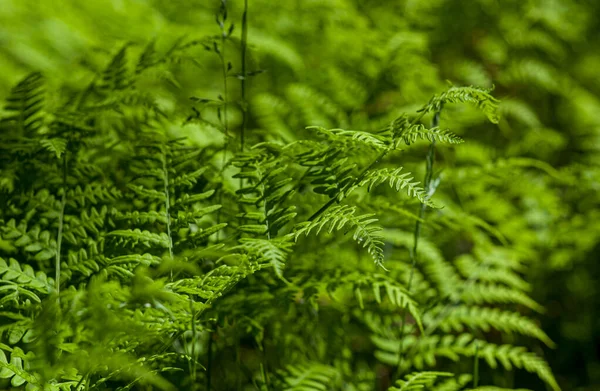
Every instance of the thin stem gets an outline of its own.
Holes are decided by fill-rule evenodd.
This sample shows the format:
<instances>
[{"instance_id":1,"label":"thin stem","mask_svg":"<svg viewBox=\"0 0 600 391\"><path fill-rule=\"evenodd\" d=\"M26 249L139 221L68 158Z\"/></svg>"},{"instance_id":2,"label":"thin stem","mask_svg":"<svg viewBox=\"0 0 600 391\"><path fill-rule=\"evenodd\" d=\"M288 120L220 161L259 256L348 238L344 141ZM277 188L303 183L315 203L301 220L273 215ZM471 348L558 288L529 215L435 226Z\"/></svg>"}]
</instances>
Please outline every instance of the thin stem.
<instances>
[{"instance_id":1,"label":"thin stem","mask_svg":"<svg viewBox=\"0 0 600 391\"><path fill-rule=\"evenodd\" d=\"M196 355L195 350L197 330L196 329L196 321L195 317L196 317L194 309L194 304L191 294L189 298L191 317L192 342L191 351L191 371L192 381L195 385L196 377Z\"/></svg>"},{"instance_id":2,"label":"thin stem","mask_svg":"<svg viewBox=\"0 0 600 391\"><path fill-rule=\"evenodd\" d=\"M67 153L66 149L63 155L62 174L62 193L60 205L59 221L57 237L57 245L55 263L55 282L57 298L57 301L60 301L60 285L61 263L61 257L62 237L64 222L64 213L66 205L67 179Z\"/></svg>"},{"instance_id":3,"label":"thin stem","mask_svg":"<svg viewBox=\"0 0 600 391\"><path fill-rule=\"evenodd\" d=\"M417 255L418 245L422 224L427 206L424 202L420 206L418 217L420 218L415 223L415 228L413 238L413 247L410 252L411 267L407 284L407 292L410 293L417 261ZM433 167L435 159L435 152L436 140L434 139L429 148L426 160L427 163L424 184L424 188L426 193L426 197L430 197L430 188L433 175ZM399 378L402 372L402 368L404 357L404 337L407 314L406 308L404 308L402 312L402 322L400 334L400 346L398 354L398 362L396 372L396 378ZM439 122L440 110L433 115L432 128L438 127Z\"/></svg>"},{"instance_id":4,"label":"thin stem","mask_svg":"<svg viewBox=\"0 0 600 391\"><path fill-rule=\"evenodd\" d=\"M228 73L226 58L226 47L225 45L227 36L225 31L223 28L221 36L221 43L220 56L222 68L223 84L223 122L225 137L225 148L223 158L223 166L225 166L226 159L226 155L228 150L229 142L229 135L228 112L228 90L227 71Z\"/></svg>"},{"instance_id":5,"label":"thin stem","mask_svg":"<svg viewBox=\"0 0 600 391\"><path fill-rule=\"evenodd\" d=\"M477 389L479 382L479 343L480 342L476 341L475 346L474 368L473 379L473 387Z\"/></svg>"},{"instance_id":6,"label":"thin stem","mask_svg":"<svg viewBox=\"0 0 600 391\"><path fill-rule=\"evenodd\" d=\"M236 375L236 389L239 391L242 389L242 367L241 358L240 345L239 342L236 346L236 364L237 368Z\"/></svg>"},{"instance_id":7,"label":"thin stem","mask_svg":"<svg viewBox=\"0 0 600 391\"><path fill-rule=\"evenodd\" d=\"M259 349L261 350L262 354L262 360L260 366L261 373L265 387L266 391L270 390L269 384L269 380L266 369L266 351L264 343L264 339L260 341Z\"/></svg>"},{"instance_id":8,"label":"thin stem","mask_svg":"<svg viewBox=\"0 0 600 391\"><path fill-rule=\"evenodd\" d=\"M247 70L246 66L247 44L248 25L247 24L248 4L248 0L244 0L244 10L242 16L242 24L241 47L241 87L242 115L242 122L240 136L240 149L243 153L245 145L245 136L247 124L247 115L246 88L246 84Z\"/></svg>"},{"instance_id":9,"label":"thin stem","mask_svg":"<svg viewBox=\"0 0 600 391\"><path fill-rule=\"evenodd\" d=\"M167 165L167 155L163 149L163 157L162 161L163 169L163 180L165 199L165 217L167 224L167 234L169 239L168 246L169 254L171 261L173 258L173 243L171 233L171 228L170 205L169 182L169 175Z\"/></svg>"},{"instance_id":10,"label":"thin stem","mask_svg":"<svg viewBox=\"0 0 600 391\"><path fill-rule=\"evenodd\" d=\"M212 360L213 338L213 334L212 331L209 335L208 348L208 360L206 370L206 387L207 391L211 391L211 380L212 364Z\"/></svg>"},{"instance_id":11,"label":"thin stem","mask_svg":"<svg viewBox=\"0 0 600 391\"><path fill-rule=\"evenodd\" d=\"M171 232L170 202L169 185L169 175L167 165L167 154L165 150L161 148L162 152L162 158L163 180L165 199L165 216L167 228L168 244L169 258L171 262L173 259L173 242ZM171 269L170 274L170 280L173 281L173 272Z\"/></svg>"},{"instance_id":12,"label":"thin stem","mask_svg":"<svg viewBox=\"0 0 600 391\"><path fill-rule=\"evenodd\" d=\"M240 151L244 153L245 143L245 139L248 117L248 106L246 96L246 89L247 67L246 69L247 41L248 27L247 23L248 5L248 0L244 0L244 8L242 16L241 50L241 76L240 80L241 90L241 98L242 122L240 132ZM239 178L239 186L240 190L244 186L244 182L243 178ZM240 226L244 224L244 219L240 217L239 222ZM243 206L239 204L240 210L243 214Z\"/></svg>"},{"instance_id":13,"label":"thin stem","mask_svg":"<svg viewBox=\"0 0 600 391\"><path fill-rule=\"evenodd\" d=\"M221 61L222 74L223 80L223 115L222 120L225 139L222 162L222 170L225 170L227 159L227 154L229 147L229 135L228 112L228 84L227 80L228 66L226 60L226 40L228 36L225 28L226 16L226 0L221 0L221 10L223 18L219 23L221 30L221 48L217 52ZM221 223L221 208L217 213L217 224ZM218 197L218 203L222 205L222 198L223 194L221 190ZM217 242L220 238L220 230L216 234Z\"/></svg>"},{"instance_id":14,"label":"thin stem","mask_svg":"<svg viewBox=\"0 0 600 391\"><path fill-rule=\"evenodd\" d=\"M262 376L266 391L269 391L269 388L267 375L264 364L261 361L260 367Z\"/></svg>"}]
</instances>

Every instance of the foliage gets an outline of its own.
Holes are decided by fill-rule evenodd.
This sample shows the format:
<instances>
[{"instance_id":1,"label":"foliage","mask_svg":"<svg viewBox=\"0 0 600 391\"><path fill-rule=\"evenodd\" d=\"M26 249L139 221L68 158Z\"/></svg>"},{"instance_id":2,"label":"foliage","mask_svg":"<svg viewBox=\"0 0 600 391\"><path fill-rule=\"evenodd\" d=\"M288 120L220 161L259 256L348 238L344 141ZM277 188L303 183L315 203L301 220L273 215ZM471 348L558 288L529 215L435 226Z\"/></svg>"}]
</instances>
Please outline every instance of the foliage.
<instances>
[{"instance_id":1,"label":"foliage","mask_svg":"<svg viewBox=\"0 0 600 391\"><path fill-rule=\"evenodd\" d=\"M474 390L571 389L598 376L591 365L580 380L552 370L570 350L547 323L557 318L562 293L552 292L545 278L578 286L580 300L590 299L595 275L586 271L599 246L598 83L591 70L597 63L598 4L590 1L400 1L393 4L368 0L288 1L216 1L81 2L69 0L59 12L47 2L9 1L0 14L0 36L22 29L31 33L0 49L0 90L6 101L0 114L0 278L0 387L39 390L185 389L194 390ZM593 316L577 312L593 330Z\"/></svg>"}]
</instances>

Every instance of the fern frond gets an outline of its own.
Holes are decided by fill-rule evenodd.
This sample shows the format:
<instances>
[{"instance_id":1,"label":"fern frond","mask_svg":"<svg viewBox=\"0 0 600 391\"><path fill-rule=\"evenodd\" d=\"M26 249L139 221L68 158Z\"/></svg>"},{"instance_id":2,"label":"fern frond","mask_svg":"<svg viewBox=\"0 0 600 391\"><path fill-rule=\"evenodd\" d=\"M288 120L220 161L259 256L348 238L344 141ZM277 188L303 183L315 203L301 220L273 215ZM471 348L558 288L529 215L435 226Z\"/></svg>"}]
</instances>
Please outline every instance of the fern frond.
<instances>
[{"instance_id":1,"label":"fern frond","mask_svg":"<svg viewBox=\"0 0 600 391\"><path fill-rule=\"evenodd\" d=\"M43 294L47 294L51 291L52 280L48 278L46 274L40 271L36 273L30 265L24 264L22 267L19 262L12 258L10 258L8 264L4 259L0 258L0 278L4 281L14 281L18 283L20 287L25 288L33 289Z\"/></svg>"},{"instance_id":2,"label":"fern frond","mask_svg":"<svg viewBox=\"0 0 600 391\"><path fill-rule=\"evenodd\" d=\"M140 243L147 247L158 246L167 249L170 245L170 239L167 234L163 233L158 234L150 232L146 230L143 231L139 229L127 229L123 230L116 230L108 233L107 236L116 238L119 244L127 245L128 244L134 246Z\"/></svg>"},{"instance_id":3,"label":"fern frond","mask_svg":"<svg viewBox=\"0 0 600 391\"><path fill-rule=\"evenodd\" d=\"M2 348L0 351L0 378L5 379L11 379L10 382L13 387L19 387L27 383L28 383L34 386L40 384L40 380L33 374L28 371L24 366L24 363L26 367L30 358L31 360L31 355L27 356L25 354L20 348L16 347L12 349L9 361Z\"/></svg>"},{"instance_id":4,"label":"fern frond","mask_svg":"<svg viewBox=\"0 0 600 391\"><path fill-rule=\"evenodd\" d=\"M377 150L381 150L388 147L389 141L379 135L363 131L336 129L327 129L320 126L310 126L305 129L313 129L333 140L339 140L341 141L350 140L357 144L367 146Z\"/></svg>"},{"instance_id":5,"label":"fern frond","mask_svg":"<svg viewBox=\"0 0 600 391\"><path fill-rule=\"evenodd\" d=\"M155 211L141 212L136 211L132 212L121 213L115 216L116 220L128 220L134 222L145 224L146 223L154 223L158 222L164 224L168 223L166 217L164 213Z\"/></svg>"},{"instance_id":6,"label":"fern frond","mask_svg":"<svg viewBox=\"0 0 600 391\"><path fill-rule=\"evenodd\" d=\"M411 122L408 115L404 114L393 120L388 127L384 129L383 133L391 132L395 141L395 145L394 148L399 148L400 140L408 146L414 143L419 139L451 144L459 144L465 141L459 136L448 130L443 130L437 127L432 128L428 128L421 124Z\"/></svg>"},{"instance_id":7,"label":"fern frond","mask_svg":"<svg viewBox=\"0 0 600 391\"><path fill-rule=\"evenodd\" d=\"M60 159L61 155L66 151L67 147L67 140L62 138L52 138L48 139L44 139L40 140L40 144L46 149L51 152L55 154L58 159Z\"/></svg>"},{"instance_id":8,"label":"fern frond","mask_svg":"<svg viewBox=\"0 0 600 391\"><path fill-rule=\"evenodd\" d=\"M379 274L369 275L358 273L352 273L341 279L341 283L346 282L352 283L354 287L354 292L359 302L360 308L364 309L363 299L364 295L362 292L365 286L372 292L376 302L381 305L382 301L381 289L383 289L392 305L402 308L406 308L414 319L421 332L423 332L423 329L419 305L406 289L405 287L393 280L387 276Z\"/></svg>"},{"instance_id":9,"label":"fern frond","mask_svg":"<svg viewBox=\"0 0 600 391\"><path fill-rule=\"evenodd\" d=\"M296 241L303 233L307 236L312 230L316 229L318 234L324 227L328 226L328 232L338 231L346 227L345 234L354 228L353 239L357 241L362 247L366 247L368 252L371 256L377 265L382 266L384 257L383 250L383 240L379 233L382 229L372 225L379 219L373 218L374 214L367 214L356 216L357 208L344 205L331 207L326 213L321 215L313 221L301 223L296 225L294 235Z\"/></svg>"},{"instance_id":10,"label":"fern frond","mask_svg":"<svg viewBox=\"0 0 600 391\"><path fill-rule=\"evenodd\" d=\"M371 170L366 173L360 182L348 190L348 193L359 187L367 186L369 192L373 188L385 182L389 182L390 187L398 191L402 190L406 188L407 193L409 197L417 198L422 203L433 208L437 208L437 206L429 200L429 196L422 187L419 186L420 182L413 181L414 178L410 172L401 173L403 167L392 169L385 168L381 169Z\"/></svg>"},{"instance_id":11,"label":"fern frond","mask_svg":"<svg viewBox=\"0 0 600 391\"><path fill-rule=\"evenodd\" d=\"M415 143L418 139L427 140L431 142L437 142L451 144L460 144L464 142L464 139L448 130L436 128L427 129L427 128L419 126L414 126L399 135L407 146Z\"/></svg>"},{"instance_id":12,"label":"fern frond","mask_svg":"<svg viewBox=\"0 0 600 391\"><path fill-rule=\"evenodd\" d=\"M513 288L516 290L526 292L531 290L531 285L524 280L520 274L522 266L519 262L511 262L508 256L501 257L501 262L495 262L493 253L487 253L480 256L486 260L485 262L478 262L470 255L464 255L459 257L455 262L462 275L466 278L470 278L474 271L485 266L485 272L477 274L477 279L480 281L503 284Z\"/></svg>"},{"instance_id":13,"label":"fern frond","mask_svg":"<svg viewBox=\"0 0 600 391\"><path fill-rule=\"evenodd\" d=\"M339 377L338 371L333 367L317 363L309 363L287 366L286 372L282 374L282 380L281 389L287 391L323 391L329 389L336 382Z\"/></svg>"},{"instance_id":14,"label":"fern frond","mask_svg":"<svg viewBox=\"0 0 600 391\"><path fill-rule=\"evenodd\" d=\"M465 326L473 328L477 328L487 332L492 328L508 333L515 332L536 338L550 347L556 346L549 337L532 320L515 312L509 311L504 311L498 308L476 307L461 305L453 307L451 311L441 319L439 327L446 332L454 331L461 332L465 331ZM440 306L431 310L428 316L435 317L443 310Z\"/></svg>"},{"instance_id":15,"label":"fern frond","mask_svg":"<svg viewBox=\"0 0 600 391\"><path fill-rule=\"evenodd\" d=\"M4 128L14 132L11 136L30 136L35 132L39 132L44 125L45 119L44 107L45 103L45 81L41 73L36 72L27 76L14 87L9 95L6 99L6 104L4 109L9 115L0 118L0 129Z\"/></svg>"},{"instance_id":16,"label":"fern frond","mask_svg":"<svg viewBox=\"0 0 600 391\"><path fill-rule=\"evenodd\" d=\"M128 45L124 45L111 60L109 64L102 73L102 79L99 86L101 90L112 91L125 90L131 85L132 81L127 68L127 53Z\"/></svg>"},{"instance_id":17,"label":"fern frond","mask_svg":"<svg viewBox=\"0 0 600 391\"><path fill-rule=\"evenodd\" d=\"M507 388L492 386L482 386L472 389L465 389L465 391L533 391L529 389L519 388L520 389Z\"/></svg>"},{"instance_id":18,"label":"fern frond","mask_svg":"<svg viewBox=\"0 0 600 391\"><path fill-rule=\"evenodd\" d=\"M446 91L432 98L429 103L419 110L423 114L440 111L442 106L446 103L471 103L478 107L487 117L490 122L498 124L499 118L497 110L499 101L490 94L492 89L479 88L471 86L467 87L456 87L454 86Z\"/></svg>"},{"instance_id":19,"label":"fern frond","mask_svg":"<svg viewBox=\"0 0 600 391\"><path fill-rule=\"evenodd\" d=\"M472 375L468 374L462 374L458 376L442 382L434 386L430 391L461 391L466 385L468 383L472 380Z\"/></svg>"},{"instance_id":20,"label":"fern frond","mask_svg":"<svg viewBox=\"0 0 600 391\"><path fill-rule=\"evenodd\" d=\"M387 391L414 391L427 389L427 388L432 386L439 377L449 377L454 375L452 373L444 372L417 372L405 376L405 380L398 380L396 384L397 387L390 387Z\"/></svg>"},{"instance_id":21,"label":"fern frond","mask_svg":"<svg viewBox=\"0 0 600 391\"><path fill-rule=\"evenodd\" d=\"M465 287L463 291L460 294L460 299L466 303L511 303L520 304L539 312L544 313L544 308L524 293L520 291L511 288L496 284L488 284L476 283Z\"/></svg>"},{"instance_id":22,"label":"fern frond","mask_svg":"<svg viewBox=\"0 0 600 391\"><path fill-rule=\"evenodd\" d=\"M285 238L281 239L274 239L270 240L266 239L248 238L240 238L240 245L232 248L231 250L234 251L242 250L252 257L257 258L262 262L270 264L273 268L277 277L283 279L283 271L287 257L295 243L287 241Z\"/></svg>"},{"instance_id":23,"label":"fern frond","mask_svg":"<svg viewBox=\"0 0 600 391\"><path fill-rule=\"evenodd\" d=\"M528 351L523 347L508 345L498 345L475 339L471 334L462 334L458 336L448 334L442 337L437 335L429 336L423 336L418 339L412 335L405 337L404 345L409 347L408 354L404 361L406 367L415 366L418 370L425 366L434 366L436 362L436 356L446 357L456 362L462 357L472 357L476 354L485 360L491 368L496 368L499 362L505 369L512 370L513 366L534 373L554 390L559 391L560 389L546 361L534 353ZM380 361L392 365L397 365L397 359L401 346L401 341L372 335L372 340L379 350L375 354Z\"/></svg>"}]
</instances>

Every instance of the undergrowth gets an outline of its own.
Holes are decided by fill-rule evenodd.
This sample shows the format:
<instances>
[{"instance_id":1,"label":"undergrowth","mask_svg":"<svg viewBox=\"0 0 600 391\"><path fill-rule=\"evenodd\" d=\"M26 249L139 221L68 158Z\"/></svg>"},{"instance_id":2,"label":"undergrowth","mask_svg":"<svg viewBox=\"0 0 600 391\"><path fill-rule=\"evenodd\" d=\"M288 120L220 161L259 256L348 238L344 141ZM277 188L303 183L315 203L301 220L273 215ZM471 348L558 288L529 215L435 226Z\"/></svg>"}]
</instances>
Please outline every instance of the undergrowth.
<instances>
[{"instance_id":1,"label":"undergrowth","mask_svg":"<svg viewBox=\"0 0 600 391\"><path fill-rule=\"evenodd\" d=\"M183 37L170 44L122 45L82 87L61 87L38 71L22 79L8 94L0 122L0 334L0 380L4 386L29 390L126 390L130 389L235 390L518 390L521 384L509 373L524 372L536 377L537 389L561 390L545 358L555 344L537 323L545 307L531 298L527 270L539 260L539 236L554 235L534 227L563 213L555 195L585 183L575 165L557 170L539 156L493 156L481 140L511 129L507 118L536 121L523 102L495 99L496 92L485 79L480 87L461 82L444 87L434 79L401 87L400 105L384 103L374 94L399 66L407 75L394 40L368 60L363 75L331 65L324 74L269 89L253 82L265 73L256 54L265 43L249 41L248 16L257 11L245 0L233 18L226 0L216 10L215 34L195 39ZM397 37L413 62L423 64L422 73L432 66L417 37ZM183 64L208 63L196 76L199 91L177 81ZM188 102L164 98L177 88L190 93ZM319 89L319 76L332 82Z\"/></svg>"}]
</instances>

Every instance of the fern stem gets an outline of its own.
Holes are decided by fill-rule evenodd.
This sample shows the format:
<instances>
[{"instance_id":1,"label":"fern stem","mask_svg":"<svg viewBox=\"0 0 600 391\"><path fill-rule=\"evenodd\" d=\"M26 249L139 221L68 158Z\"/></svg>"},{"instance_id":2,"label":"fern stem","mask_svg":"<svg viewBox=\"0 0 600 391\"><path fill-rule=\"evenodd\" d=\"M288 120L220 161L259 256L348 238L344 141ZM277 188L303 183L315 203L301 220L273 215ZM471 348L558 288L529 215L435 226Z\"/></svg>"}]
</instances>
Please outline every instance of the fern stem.
<instances>
[{"instance_id":1,"label":"fern stem","mask_svg":"<svg viewBox=\"0 0 600 391\"><path fill-rule=\"evenodd\" d=\"M260 366L262 378L263 378L263 382L265 386L265 390L268 391L270 390L268 382L268 379L264 364L261 362Z\"/></svg>"},{"instance_id":2,"label":"fern stem","mask_svg":"<svg viewBox=\"0 0 600 391\"><path fill-rule=\"evenodd\" d=\"M225 137L225 141L223 161L223 166L225 166L226 159L226 155L228 150L229 142L229 135L228 112L228 92L227 71L228 73L226 58L226 47L225 45L227 37L227 34L224 28L225 18L221 27L221 43L220 56L222 69L223 83L223 122ZM225 8L226 6L226 0L222 0L222 7Z\"/></svg>"},{"instance_id":3,"label":"fern stem","mask_svg":"<svg viewBox=\"0 0 600 391\"><path fill-rule=\"evenodd\" d=\"M197 330L196 329L196 315L194 309L194 302L191 295L189 295L189 298L191 317L192 343L191 348L191 371L192 381L195 385L196 379L196 354L195 350Z\"/></svg>"},{"instance_id":4,"label":"fern stem","mask_svg":"<svg viewBox=\"0 0 600 391\"><path fill-rule=\"evenodd\" d=\"M221 0L221 7L220 11L223 18L219 23L221 30L221 47L218 53L221 63L223 82L223 118L222 120L225 139L222 162L222 171L225 170L227 159L227 152L229 148L229 136L228 113L228 93L227 72L228 72L226 60L226 48L225 46L227 35L225 28L225 23L227 15L226 10L226 0ZM221 209L217 213L217 224L221 223ZM218 203L222 205L222 190L218 197ZM219 230L216 234L217 241L221 235Z\"/></svg>"},{"instance_id":5,"label":"fern stem","mask_svg":"<svg viewBox=\"0 0 600 391\"><path fill-rule=\"evenodd\" d=\"M208 360L206 370L206 387L207 391L211 391L211 383L212 361L213 339L213 334L211 331L209 335L208 348Z\"/></svg>"},{"instance_id":6,"label":"fern stem","mask_svg":"<svg viewBox=\"0 0 600 391\"><path fill-rule=\"evenodd\" d=\"M163 149L163 157L162 161L163 167L163 179L165 198L165 216L167 224L167 234L169 239L168 244L169 255L171 260L173 259L173 243L171 231L170 203L169 184L169 177L167 165L167 156ZM172 273L171 276L172 279Z\"/></svg>"},{"instance_id":7,"label":"fern stem","mask_svg":"<svg viewBox=\"0 0 600 391\"><path fill-rule=\"evenodd\" d=\"M248 25L247 24L248 4L248 0L244 0L244 8L242 16L241 52L241 91L242 113L242 122L240 136L240 149L243 153L245 145L245 137L248 115L246 97L246 84L247 70L246 66L247 44Z\"/></svg>"},{"instance_id":8,"label":"fern stem","mask_svg":"<svg viewBox=\"0 0 600 391\"><path fill-rule=\"evenodd\" d=\"M474 366L473 375L473 387L477 389L479 382L479 341L476 341L475 344Z\"/></svg>"},{"instance_id":9,"label":"fern stem","mask_svg":"<svg viewBox=\"0 0 600 391\"><path fill-rule=\"evenodd\" d=\"M244 0L244 8L242 16L241 50L241 80L240 78L241 94L242 124L240 130L240 151L244 153L245 145L245 137L248 118L248 107L246 97L246 84L247 70L246 66L247 44L247 38L248 28L247 24L248 0ZM239 186L240 190L244 186L244 182L243 178L239 178ZM240 217L239 222L240 226L244 224L244 219ZM243 208L240 204L240 212L243 212Z\"/></svg>"},{"instance_id":10,"label":"fern stem","mask_svg":"<svg viewBox=\"0 0 600 391\"><path fill-rule=\"evenodd\" d=\"M58 221L57 245L55 263L55 282L57 298L57 301L60 302L60 285L61 263L61 252L63 231L64 221L64 213L66 205L67 179L67 151L66 149L63 155L62 168L62 193L60 205L59 222Z\"/></svg>"},{"instance_id":11,"label":"fern stem","mask_svg":"<svg viewBox=\"0 0 600 391\"><path fill-rule=\"evenodd\" d=\"M411 266L407 286L407 292L410 293L417 261L418 242L425 213L427 207L425 203L421 203L418 216L419 218L415 223L415 228L413 238L413 246L410 255ZM435 151L436 141L434 138L429 147L426 159L426 172L424 182L424 188L426 193L426 197L430 197L430 188L433 175L433 167L435 159ZM403 307L402 322L400 334L400 344L397 368L396 371L396 380L402 375L402 368L404 357L404 337L407 314L407 309ZM435 113L432 122L432 128L438 127L441 108Z\"/></svg>"},{"instance_id":12,"label":"fern stem","mask_svg":"<svg viewBox=\"0 0 600 391\"><path fill-rule=\"evenodd\" d=\"M262 354L262 358L260 366L262 376L266 391L270 390L269 384L269 380L268 375L266 369L266 356L267 358L266 351L264 341L264 336L260 343L259 348Z\"/></svg>"}]
</instances>

